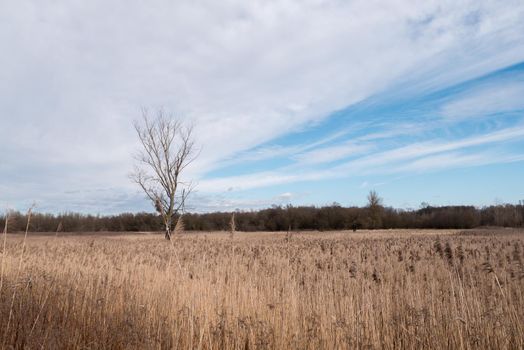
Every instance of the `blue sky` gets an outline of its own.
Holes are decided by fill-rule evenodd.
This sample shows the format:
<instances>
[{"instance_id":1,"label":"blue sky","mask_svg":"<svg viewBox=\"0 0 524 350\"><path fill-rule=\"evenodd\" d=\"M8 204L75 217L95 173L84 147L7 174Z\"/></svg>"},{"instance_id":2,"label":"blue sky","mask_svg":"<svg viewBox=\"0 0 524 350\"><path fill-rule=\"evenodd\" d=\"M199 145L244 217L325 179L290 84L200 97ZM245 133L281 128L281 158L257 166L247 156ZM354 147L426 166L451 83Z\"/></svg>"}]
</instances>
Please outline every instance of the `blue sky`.
<instances>
[{"instance_id":1,"label":"blue sky","mask_svg":"<svg viewBox=\"0 0 524 350\"><path fill-rule=\"evenodd\" d=\"M422 201L435 205L460 204L486 205L524 200L524 187L521 183L524 176L524 62L441 88L406 92L395 90L393 96L388 90L332 114L321 122L262 144L234 157L222 167L218 167L207 174L208 178L234 178L229 189L233 204L235 198L240 203L248 197L256 203L257 198L272 196L276 202L298 204L329 204L335 201L345 205L364 205L367 193L372 189L378 191L389 205L405 208L417 208Z\"/></svg>"},{"instance_id":2,"label":"blue sky","mask_svg":"<svg viewBox=\"0 0 524 350\"><path fill-rule=\"evenodd\" d=\"M189 206L196 211L255 209L277 204L322 205L338 202L343 205L365 205L366 195L373 188L384 198L385 205L415 209L424 201L433 205L514 203L524 199L524 69L524 3L520 1L428 1L421 4L402 0L381 2L359 1L280 1L176 2L158 0L146 8L140 2L116 1L110 10L102 0L85 3L59 3L51 9L38 2L7 1L0 4L0 40L3 44L0 59L0 130L2 134L0 170L0 206L22 210L35 201L38 210L53 212L74 211L105 214L152 209L128 177L138 145L131 123L140 117L140 108L163 109L194 125L202 154L184 176L198 184Z\"/></svg>"}]
</instances>

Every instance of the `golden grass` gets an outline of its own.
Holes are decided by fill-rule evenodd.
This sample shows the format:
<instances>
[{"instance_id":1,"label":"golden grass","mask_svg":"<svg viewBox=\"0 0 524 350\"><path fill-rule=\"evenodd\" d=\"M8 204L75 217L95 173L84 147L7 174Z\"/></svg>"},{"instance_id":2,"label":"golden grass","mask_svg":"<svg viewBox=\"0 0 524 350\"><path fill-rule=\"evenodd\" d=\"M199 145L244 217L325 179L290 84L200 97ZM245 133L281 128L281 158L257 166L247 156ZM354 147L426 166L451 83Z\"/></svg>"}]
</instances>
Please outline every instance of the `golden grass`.
<instances>
[{"instance_id":1,"label":"golden grass","mask_svg":"<svg viewBox=\"0 0 524 350\"><path fill-rule=\"evenodd\" d=\"M0 336L2 348L93 349L173 348L189 349L450 349L524 348L524 286L524 234L511 230L482 234L460 235L455 231L430 231L390 230L369 232L294 233L292 240L286 240L286 233L236 233L232 239L229 233L185 234L173 240L173 246L160 235L145 234L139 235L29 236L25 243L22 235L8 235L3 257L3 284L0 290Z\"/></svg>"}]
</instances>

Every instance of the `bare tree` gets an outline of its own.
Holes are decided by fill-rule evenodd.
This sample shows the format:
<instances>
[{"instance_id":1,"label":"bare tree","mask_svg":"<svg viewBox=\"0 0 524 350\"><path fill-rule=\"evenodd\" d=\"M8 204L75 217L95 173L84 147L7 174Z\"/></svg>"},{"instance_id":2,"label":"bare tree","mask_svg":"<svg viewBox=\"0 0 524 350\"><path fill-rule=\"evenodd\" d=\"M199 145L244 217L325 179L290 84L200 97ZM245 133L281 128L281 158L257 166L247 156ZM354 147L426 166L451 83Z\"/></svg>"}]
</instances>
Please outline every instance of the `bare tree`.
<instances>
[{"instance_id":1,"label":"bare tree","mask_svg":"<svg viewBox=\"0 0 524 350\"><path fill-rule=\"evenodd\" d=\"M155 208L162 218L165 229L165 238L170 240L174 216L184 211L185 202L193 188L192 183L182 181L181 175L190 163L194 161L198 154L196 150L193 135L193 128L159 110L153 119L146 110L143 110L142 122L135 122L134 126L142 147L140 152L135 156L136 162L135 168L131 176L132 180L138 184L152 202Z\"/></svg>"},{"instance_id":2,"label":"bare tree","mask_svg":"<svg viewBox=\"0 0 524 350\"><path fill-rule=\"evenodd\" d=\"M370 224L370 228L378 228L381 224L381 213L383 208L382 205L382 200L379 196L375 190L371 190L367 197L368 201L368 205Z\"/></svg>"},{"instance_id":3,"label":"bare tree","mask_svg":"<svg viewBox=\"0 0 524 350\"><path fill-rule=\"evenodd\" d=\"M382 205L382 197L381 199L375 190L371 190L368 195L367 197L368 201L368 207L373 208L373 207L377 207Z\"/></svg>"},{"instance_id":4,"label":"bare tree","mask_svg":"<svg viewBox=\"0 0 524 350\"><path fill-rule=\"evenodd\" d=\"M236 231L235 213L234 211L231 216L230 223L229 222L230 227L230 231L229 229L230 234L230 238L233 238Z\"/></svg>"}]
</instances>

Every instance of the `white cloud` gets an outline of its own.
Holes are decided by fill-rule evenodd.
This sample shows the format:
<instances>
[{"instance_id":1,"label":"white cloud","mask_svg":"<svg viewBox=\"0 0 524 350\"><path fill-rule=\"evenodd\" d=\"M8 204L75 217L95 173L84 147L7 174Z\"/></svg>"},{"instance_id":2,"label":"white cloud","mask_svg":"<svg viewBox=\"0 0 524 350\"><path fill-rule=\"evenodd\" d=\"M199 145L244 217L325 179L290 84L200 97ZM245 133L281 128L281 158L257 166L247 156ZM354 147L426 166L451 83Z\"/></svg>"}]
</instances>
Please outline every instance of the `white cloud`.
<instances>
[{"instance_id":1,"label":"white cloud","mask_svg":"<svg viewBox=\"0 0 524 350\"><path fill-rule=\"evenodd\" d=\"M479 135L456 141L444 142L432 141L412 144L385 151L368 154L354 160L322 170L308 170L298 171L292 166L269 172L254 173L246 175L208 179L201 182L199 188L207 192L224 192L227 188L232 188L237 191L295 182L323 180L348 177L355 174L397 173L414 171L421 172L463 166L474 166L484 164L503 163L519 161L524 159L517 154L497 154L481 152L474 152L467 154L452 153L455 151L489 144L509 142L515 140L524 139L524 125L515 126L486 134ZM365 181L360 187L364 187L369 184Z\"/></svg>"},{"instance_id":2,"label":"white cloud","mask_svg":"<svg viewBox=\"0 0 524 350\"><path fill-rule=\"evenodd\" d=\"M504 129L486 134L479 135L460 140L448 142L441 142L431 141L412 144L386 151L368 155L346 163L338 167L341 170L355 170L368 171L385 165L438 153L499 142L504 142L524 138L524 125L518 125L518 126Z\"/></svg>"},{"instance_id":3,"label":"white cloud","mask_svg":"<svg viewBox=\"0 0 524 350\"><path fill-rule=\"evenodd\" d=\"M516 83L515 82L499 84L493 84L475 89L467 94L467 95L452 101L443 106L441 113L443 117L454 120L473 117L484 117L489 116L495 113L503 113L511 111L524 110L524 79Z\"/></svg>"},{"instance_id":4,"label":"white cloud","mask_svg":"<svg viewBox=\"0 0 524 350\"><path fill-rule=\"evenodd\" d=\"M319 148L306 152L300 153L293 157L297 162L299 166L304 165L312 165L331 162L343 159L352 156L359 155L372 149L372 145L366 144L358 144L350 141L340 145Z\"/></svg>"},{"instance_id":5,"label":"white cloud","mask_svg":"<svg viewBox=\"0 0 524 350\"><path fill-rule=\"evenodd\" d=\"M218 193L233 190L245 190L247 189L263 187L296 181L300 178L296 175L281 174L276 172L261 172L252 174L209 179L205 179L199 182L198 187L199 191L206 193Z\"/></svg>"},{"instance_id":6,"label":"white cloud","mask_svg":"<svg viewBox=\"0 0 524 350\"><path fill-rule=\"evenodd\" d=\"M131 191L126 175L131 165L131 154L136 144L130 121L139 117L139 107L162 107L195 122L203 151L189 176L200 177L234 155L292 131L312 125L333 112L393 86L400 81L419 81L428 76L438 76L440 80L430 80L432 86L479 75L524 59L524 6L518 0L501 3L497 1L428 1L415 4L409 1L371 2L362 0L349 2L331 1L201 1L155 1L144 6L141 2L117 1L110 4L101 0L57 3L52 6L39 1L8 1L0 3L0 41L3 45L0 60L0 126L3 137L0 149L6 166L0 169L1 184L21 188L23 183L40 182L40 191L55 193L61 188L94 188L106 185ZM269 177L258 179L256 174L236 187L249 187L292 181L297 177L270 173ZM16 178L14 174L24 171L26 164L33 164L33 178ZM35 195L18 189L7 200L21 200ZM333 157L345 157L345 149L334 148ZM212 188L213 181L221 185L223 180L206 180L204 188Z\"/></svg>"},{"instance_id":7,"label":"white cloud","mask_svg":"<svg viewBox=\"0 0 524 350\"><path fill-rule=\"evenodd\" d=\"M289 202L294 196L294 194L290 192L284 192L276 197L285 202Z\"/></svg>"},{"instance_id":8,"label":"white cloud","mask_svg":"<svg viewBox=\"0 0 524 350\"><path fill-rule=\"evenodd\" d=\"M425 172L451 168L460 168L485 165L516 162L524 160L524 156L517 154L512 154L488 152L482 152L470 154L464 154L451 152L432 156L425 157L407 163L407 164L391 169L395 172Z\"/></svg>"},{"instance_id":9,"label":"white cloud","mask_svg":"<svg viewBox=\"0 0 524 350\"><path fill-rule=\"evenodd\" d=\"M425 157L408 162L406 165L402 165L393 169L394 172L424 172L434 170L451 168L456 167L461 167L474 166L499 162L501 162L500 157L495 157L491 154L480 153L470 154L463 154L450 152L448 153Z\"/></svg>"}]
</instances>

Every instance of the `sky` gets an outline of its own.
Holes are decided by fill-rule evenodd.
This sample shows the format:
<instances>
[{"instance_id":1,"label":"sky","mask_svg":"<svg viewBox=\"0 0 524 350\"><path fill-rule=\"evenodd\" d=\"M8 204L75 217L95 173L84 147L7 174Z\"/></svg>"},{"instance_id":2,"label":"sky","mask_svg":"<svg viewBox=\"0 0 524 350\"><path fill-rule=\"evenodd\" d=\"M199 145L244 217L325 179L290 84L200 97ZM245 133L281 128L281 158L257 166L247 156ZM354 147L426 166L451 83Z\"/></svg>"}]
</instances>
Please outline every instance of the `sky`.
<instances>
[{"instance_id":1,"label":"sky","mask_svg":"<svg viewBox=\"0 0 524 350\"><path fill-rule=\"evenodd\" d=\"M418 208L423 201L432 205L488 205L524 201L524 4L523 0L421 1L263 0L135 1L27 1L4 0L0 4L0 207L25 211L33 202L40 212L79 212L99 215L154 210L129 176L139 144L133 126L144 108L154 112L160 109L195 127L195 140L201 150L198 158L183 175L197 185L188 203L189 211L248 210L278 205L365 205L367 192L375 189L388 207Z\"/></svg>"}]
</instances>

